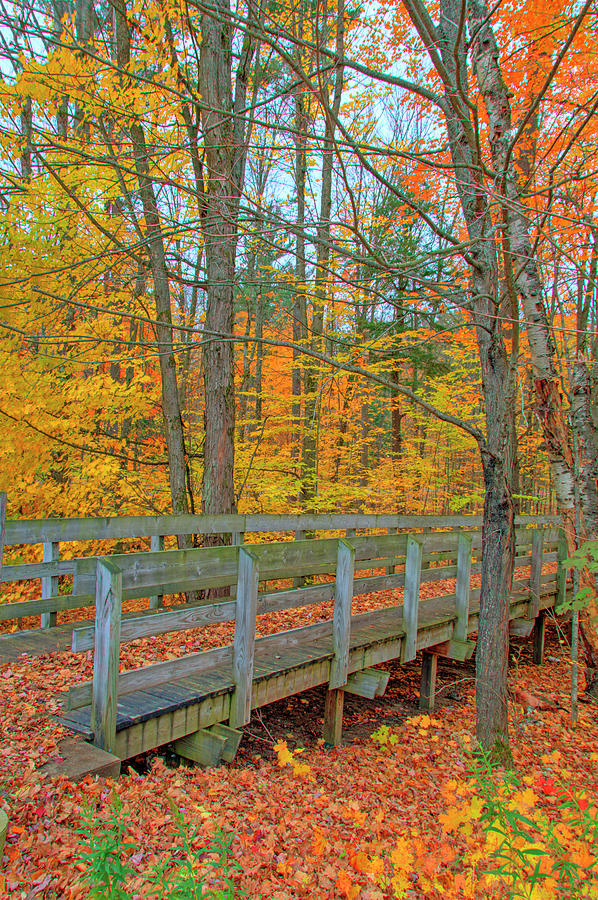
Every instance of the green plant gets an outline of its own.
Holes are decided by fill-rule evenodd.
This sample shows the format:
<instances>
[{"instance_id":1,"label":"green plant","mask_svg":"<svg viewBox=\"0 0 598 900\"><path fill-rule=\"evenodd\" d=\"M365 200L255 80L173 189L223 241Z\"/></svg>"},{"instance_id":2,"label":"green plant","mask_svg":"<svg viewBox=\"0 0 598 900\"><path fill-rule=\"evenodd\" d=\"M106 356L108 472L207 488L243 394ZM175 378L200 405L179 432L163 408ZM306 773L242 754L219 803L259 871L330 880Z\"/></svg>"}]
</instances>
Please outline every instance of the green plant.
<instances>
[{"instance_id":1,"label":"green plant","mask_svg":"<svg viewBox=\"0 0 598 900\"><path fill-rule=\"evenodd\" d=\"M114 801L111 805L107 821L99 823L90 807L83 810L83 827L77 830L83 839L80 860L86 868L79 879L90 886L90 898L100 900L126 900L129 896L123 888L126 884L128 877L134 873L125 856L136 849L134 844L124 840L124 823L120 803Z\"/></svg>"},{"instance_id":2,"label":"green plant","mask_svg":"<svg viewBox=\"0 0 598 900\"><path fill-rule=\"evenodd\" d=\"M485 872L490 879L501 878L508 887L510 898L548 898L563 890L571 900L593 896L591 884L598 875L598 810L595 805L569 791L550 777L528 779L524 784L513 771L499 769L485 752L479 751L471 764L471 783L478 800L473 806L486 837L490 858L497 864ZM552 795L555 801L550 816L539 804L539 794Z\"/></svg>"},{"instance_id":3,"label":"green plant","mask_svg":"<svg viewBox=\"0 0 598 900\"><path fill-rule=\"evenodd\" d=\"M598 541L594 540L585 542L575 550L570 558L563 560L563 567L570 569L575 569L580 572L586 569L593 574L598 573ZM557 611L561 613L569 610L580 610L585 608L595 595L595 590L589 585L582 585L573 597L564 599L560 604Z\"/></svg>"},{"instance_id":4,"label":"green plant","mask_svg":"<svg viewBox=\"0 0 598 900\"><path fill-rule=\"evenodd\" d=\"M232 856L231 848L233 834L225 834L218 828L214 833L208 845L199 851L193 848L193 843L198 836L198 829L187 825L178 816L175 821L175 826L182 840L185 856L181 862L173 865L172 859L167 860L157 866L148 878L148 883L155 886L157 900L214 900L231 900L245 894L235 886L231 870L240 868L239 864ZM200 867L204 874L200 877L198 871ZM211 885L205 884L205 880L212 881Z\"/></svg>"},{"instance_id":5,"label":"green plant","mask_svg":"<svg viewBox=\"0 0 598 900\"><path fill-rule=\"evenodd\" d=\"M241 868L232 855L231 847L234 836L217 829L205 845L197 846L201 834L196 827L185 823L178 811L174 809L174 826L182 845L182 860L171 854L145 875L144 896L158 900L233 900L246 895L234 884L233 873ZM83 827L78 830L82 847L80 857L84 870L79 879L90 887L89 897L95 900L131 900L127 884L139 875L131 860L132 853L138 849L135 844L125 839L125 824L120 803L115 800L111 805L107 820L99 824L91 808L83 811Z\"/></svg>"}]
</instances>

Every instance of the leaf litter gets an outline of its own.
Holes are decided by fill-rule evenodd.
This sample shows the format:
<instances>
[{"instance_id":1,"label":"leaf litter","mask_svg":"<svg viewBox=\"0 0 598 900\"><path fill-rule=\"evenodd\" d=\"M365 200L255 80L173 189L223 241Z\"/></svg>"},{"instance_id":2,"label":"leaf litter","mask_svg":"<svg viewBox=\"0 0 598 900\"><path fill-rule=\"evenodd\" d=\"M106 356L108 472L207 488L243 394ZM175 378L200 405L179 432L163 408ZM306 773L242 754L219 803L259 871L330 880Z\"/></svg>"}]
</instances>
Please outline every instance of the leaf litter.
<instances>
[{"instance_id":1,"label":"leaf litter","mask_svg":"<svg viewBox=\"0 0 598 900\"><path fill-rule=\"evenodd\" d=\"M233 852L241 867L238 882L250 898L340 898L377 900L398 895L398 882L385 884L379 869L399 862L404 870L403 897L491 896L488 891L476 894L463 867L463 829L445 830L447 785L465 777L475 725L473 668L444 660L439 668L438 708L431 716L421 715L416 708L420 664L385 666L393 672L385 696L371 701L347 696L343 747L327 750L319 739L323 710L323 689L292 697L260 710L250 723L235 762L213 770L174 764L177 758L160 752L124 766L119 779L87 778L77 783L43 774L39 766L57 754L67 732L54 720L68 685L91 676L91 655L56 654L6 664L0 671L0 802L10 821L0 878L0 895L9 898L85 898L87 888L76 880L81 872L79 836L84 806L93 810L98 822L105 822L115 797L126 812L126 839L136 846L132 859L139 872L138 883L130 885L130 898L143 897L142 874L178 847L174 813L197 825L207 841L216 829L234 833ZM539 669L529 663L529 644L514 644L511 668L511 732L515 765L520 772L534 772L544 786L548 806L553 801L550 786L566 764L568 783L597 797L596 753L598 725L595 706L581 706L579 723L571 724L568 712L570 665L556 631L548 629L547 663ZM188 649L180 634L161 637L151 645L154 658ZM123 663L127 668L144 663L147 641L125 647ZM531 695L551 698L525 712L521 700ZM386 743L370 738L382 726L397 739ZM559 767L538 763L558 750Z\"/></svg>"}]
</instances>

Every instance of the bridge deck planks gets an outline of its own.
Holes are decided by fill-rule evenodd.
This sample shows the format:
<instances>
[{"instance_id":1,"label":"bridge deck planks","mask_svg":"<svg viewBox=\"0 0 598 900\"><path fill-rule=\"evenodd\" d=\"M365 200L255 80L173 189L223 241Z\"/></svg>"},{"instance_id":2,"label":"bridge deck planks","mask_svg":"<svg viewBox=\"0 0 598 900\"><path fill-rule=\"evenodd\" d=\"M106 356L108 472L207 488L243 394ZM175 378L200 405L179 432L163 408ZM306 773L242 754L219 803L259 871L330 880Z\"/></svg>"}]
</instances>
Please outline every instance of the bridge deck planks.
<instances>
[{"instance_id":1,"label":"bridge deck planks","mask_svg":"<svg viewBox=\"0 0 598 900\"><path fill-rule=\"evenodd\" d=\"M27 657L38 657L46 654L71 649L72 632L74 627L79 627L84 623L76 622L54 626L50 629L34 629L0 635L0 665Z\"/></svg>"}]
</instances>

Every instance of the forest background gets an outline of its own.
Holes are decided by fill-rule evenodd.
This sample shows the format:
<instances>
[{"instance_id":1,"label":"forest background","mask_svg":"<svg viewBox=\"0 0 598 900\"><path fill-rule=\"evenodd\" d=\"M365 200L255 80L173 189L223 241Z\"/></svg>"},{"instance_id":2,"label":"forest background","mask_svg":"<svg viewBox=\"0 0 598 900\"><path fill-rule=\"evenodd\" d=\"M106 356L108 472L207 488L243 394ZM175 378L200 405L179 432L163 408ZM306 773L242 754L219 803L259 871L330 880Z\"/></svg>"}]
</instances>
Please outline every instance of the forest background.
<instances>
[{"instance_id":1,"label":"forest background","mask_svg":"<svg viewBox=\"0 0 598 900\"><path fill-rule=\"evenodd\" d=\"M505 612L514 556L513 513L559 510L572 552L586 537L597 537L596 302L596 11L594 2L500 3L408 0L354 6L331 2L150 2L0 2L2 66L0 132L3 251L0 294L2 465L0 488L8 490L9 514L27 517L157 512L366 511L437 513L484 510L483 609L477 660L506 658L508 616ZM591 608L583 623L587 649L598 673L598 632Z\"/></svg>"},{"instance_id":2,"label":"forest background","mask_svg":"<svg viewBox=\"0 0 598 900\"><path fill-rule=\"evenodd\" d=\"M206 9L201 5L81 3L3 4L2 169L1 214L3 245L0 351L2 355L2 488L8 491L10 512L23 516L106 514L192 509L209 511L352 510L422 513L479 512L484 496L480 461L472 435L445 420L455 413L474 429L484 428L483 395L468 281L469 248L442 116L433 99L440 84L401 4L354 9L307 3L213 8L228 32L217 60L206 51ZM559 366L559 388L568 396L577 346L591 356L595 329L595 146L594 17L588 12L554 78L519 139L532 158L523 190ZM576 4L502 4L493 15L516 121L525 116L571 28ZM510 304L505 272L499 272L504 340L517 354L515 496L524 511L553 510L528 344ZM217 417L226 422L229 488L211 501L210 472L203 472L207 430ZM479 128L480 164L498 234L502 214L488 160L488 125L472 72L471 94ZM220 103L227 112L212 126L208 120ZM205 85L210 67L222 84Z\"/></svg>"}]
</instances>

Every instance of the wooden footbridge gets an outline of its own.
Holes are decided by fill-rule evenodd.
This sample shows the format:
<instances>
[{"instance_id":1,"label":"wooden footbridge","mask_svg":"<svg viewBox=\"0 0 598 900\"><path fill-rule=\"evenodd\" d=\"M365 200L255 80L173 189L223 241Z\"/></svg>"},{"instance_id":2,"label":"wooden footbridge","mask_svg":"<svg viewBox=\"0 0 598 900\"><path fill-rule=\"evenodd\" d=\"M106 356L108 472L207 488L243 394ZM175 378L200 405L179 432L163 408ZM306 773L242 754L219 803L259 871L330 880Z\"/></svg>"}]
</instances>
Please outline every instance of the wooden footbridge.
<instances>
[{"instance_id":1,"label":"wooden footbridge","mask_svg":"<svg viewBox=\"0 0 598 900\"><path fill-rule=\"evenodd\" d=\"M0 576L2 582L42 578L41 599L0 605L0 620L40 615L42 627L0 636L0 660L72 647L75 652L94 650L93 681L71 685L62 723L96 745L125 760L171 741L182 756L210 765L234 757L241 735L239 728L250 721L251 710L319 685L327 685L323 737L333 745L341 738L343 700L346 692L372 698L384 692L389 673L375 666L392 660L409 661L424 650L421 705L431 709L438 655L464 661L473 652L478 623L479 590L471 587L471 576L481 570L481 519L477 517L336 516L146 517L80 520L6 521L4 545L43 544L43 562L3 565ZM518 521L515 577L510 609L512 633L529 635L534 627L534 657L540 663L542 655L544 610L557 604L566 589L563 540L549 520L522 516ZM130 640L234 621L233 643L126 671L119 671L120 644ZM263 615L318 604L333 600L333 613L327 620L255 638ZM60 559L60 548L66 542L97 540L122 541L131 537L150 540L150 552L115 553L109 556ZM165 534L230 534L231 545L187 550L163 550ZM358 615L352 612L353 598L361 594L403 588L403 602ZM95 619L57 625L57 611L95 606ZM420 585L438 581L438 596L420 600ZM139 612L123 614L123 602L143 599L147 606ZM59 593L60 576L72 577L72 594ZM291 531L294 540L271 540Z\"/></svg>"}]
</instances>

